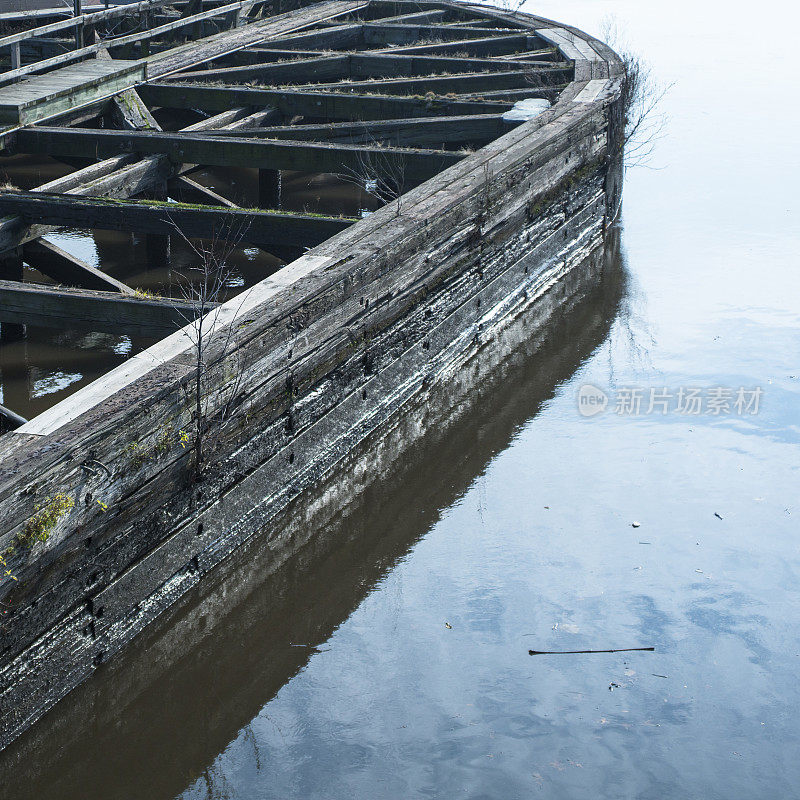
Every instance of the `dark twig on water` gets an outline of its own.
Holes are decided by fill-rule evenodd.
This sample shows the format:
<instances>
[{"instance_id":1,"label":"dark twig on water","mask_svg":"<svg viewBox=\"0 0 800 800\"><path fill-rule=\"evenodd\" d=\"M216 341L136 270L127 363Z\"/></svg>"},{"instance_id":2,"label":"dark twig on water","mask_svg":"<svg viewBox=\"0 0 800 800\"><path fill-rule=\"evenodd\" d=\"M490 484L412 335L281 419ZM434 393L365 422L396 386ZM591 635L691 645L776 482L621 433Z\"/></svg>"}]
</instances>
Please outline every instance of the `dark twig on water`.
<instances>
[{"instance_id":1,"label":"dark twig on water","mask_svg":"<svg viewBox=\"0 0 800 800\"><path fill-rule=\"evenodd\" d=\"M606 650L583 650L561 651L545 651L529 650L529 655L567 654L582 654L605 653L630 652L633 651L654 651L655 647L635 647L633 648L605 649Z\"/></svg>"}]
</instances>

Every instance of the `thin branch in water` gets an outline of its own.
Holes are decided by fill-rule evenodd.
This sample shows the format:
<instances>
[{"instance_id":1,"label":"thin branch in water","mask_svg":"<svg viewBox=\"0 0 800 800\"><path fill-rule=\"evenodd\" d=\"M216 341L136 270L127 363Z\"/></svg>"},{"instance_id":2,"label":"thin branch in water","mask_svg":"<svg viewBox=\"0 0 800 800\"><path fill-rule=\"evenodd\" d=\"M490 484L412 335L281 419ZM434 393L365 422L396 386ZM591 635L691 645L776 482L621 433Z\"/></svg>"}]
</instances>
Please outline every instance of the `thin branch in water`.
<instances>
[{"instance_id":1,"label":"thin branch in water","mask_svg":"<svg viewBox=\"0 0 800 800\"><path fill-rule=\"evenodd\" d=\"M646 651L652 652L656 649L653 647L637 647L633 648L604 649L592 650L580 650L558 651L546 651L528 650L530 656L539 655L564 654L589 654Z\"/></svg>"},{"instance_id":2,"label":"thin branch in water","mask_svg":"<svg viewBox=\"0 0 800 800\"><path fill-rule=\"evenodd\" d=\"M373 139L368 132L370 149L358 152L356 158L356 167L346 168L337 176L342 180L357 186L384 205L396 202L395 215L400 217L402 209L402 198L405 191L406 179L406 158L404 153L393 150L380 151L382 144Z\"/></svg>"},{"instance_id":3,"label":"thin branch in water","mask_svg":"<svg viewBox=\"0 0 800 800\"><path fill-rule=\"evenodd\" d=\"M622 141L625 168L643 166L649 166L656 144L665 134L668 118L660 109L665 96L674 84L662 85L656 78L651 67L644 59L624 44L615 19L609 16L603 23L601 38L616 50L622 62L622 80L620 91L624 130Z\"/></svg>"}]
</instances>

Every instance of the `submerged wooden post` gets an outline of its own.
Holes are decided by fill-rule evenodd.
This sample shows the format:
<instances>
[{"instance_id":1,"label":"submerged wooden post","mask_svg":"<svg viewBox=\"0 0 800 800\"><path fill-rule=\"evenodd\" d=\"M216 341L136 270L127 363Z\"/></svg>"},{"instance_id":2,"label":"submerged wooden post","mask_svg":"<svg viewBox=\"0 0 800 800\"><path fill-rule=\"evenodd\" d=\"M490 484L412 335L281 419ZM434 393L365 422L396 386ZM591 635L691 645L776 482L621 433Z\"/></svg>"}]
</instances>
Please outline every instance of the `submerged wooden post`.
<instances>
[{"instance_id":1,"label":"submerged wooden post","mask_svg":"<svg viewBox=\"0 0 800 800\"><path fill-rule=\"evenodd\" d=\"M22 282L23 274L23 262L21 257L17 254L0 256L0 279L5 280L10 280ZM20 341L25 338L25 328L23 324L5 322L0 319L0 343L7 343Z\"/></svg>"},{"instance_id":2,"label":"submerged wooden post","mask_svg":"<svg viewBox=\"0 0 800 800\"><path fill-rule=\"evenodd\" d=\"M159 269L168 269L170 262L171 243L169 234L145 234L146 267L148 270ZM168 198L166 180L157 188L146 194L149 199L166 202Z\"/></svg>"},{"instance_id":3,"label":"submerged wooden post","mask_svg":"<svg viewBox=\"0 0 800 800\"><path fill-rule=\"evenodd\" d=\"M10 46L11 69L14 70L22 67L20 42L16 42Z\"/></svg>"},{"instance_id":4,"label":"submerged wooden post","mask_svg":"<svg viewBox=\"0 0 800 800\"><path fill-rule=\"evenodd\" d=\"M261 209L276 209L281 207L281 174L280 170L272 169L259 169L259 181L258 204Z\"/></svg>"},{"instance_id":5,"label":"submerged wooden post","mask_svg":"<svg viewBox=\"0 0 800 800\"><path fill-rule=\"evenodd\" d=\"M75 31L75 40L76 50L84 47L84 31L83 20L76 22ZM82 16L82 0L74 0L74 15L77 20Z\"/></svg>"},{"instance_id":6,"label":"submerged wooden post","mask_svg":"<svg viewBox=\"0 0 800 800\"><path fill-rule=\"evenodd\" d=\"M0 385L2 392L4 406L0 406L0 429L15 429L25 422L15 409L21 410L25 408L30 398L30 390L25 341L25 324L8 322L0 318ZM17 253L9 256L4 256L0 262L0 278L21 282L23 275L23 260ZM15 343L22 343L11 352L4 347ZM24 348L20 354L19 347Z\"/></svg>"}]
</instances>

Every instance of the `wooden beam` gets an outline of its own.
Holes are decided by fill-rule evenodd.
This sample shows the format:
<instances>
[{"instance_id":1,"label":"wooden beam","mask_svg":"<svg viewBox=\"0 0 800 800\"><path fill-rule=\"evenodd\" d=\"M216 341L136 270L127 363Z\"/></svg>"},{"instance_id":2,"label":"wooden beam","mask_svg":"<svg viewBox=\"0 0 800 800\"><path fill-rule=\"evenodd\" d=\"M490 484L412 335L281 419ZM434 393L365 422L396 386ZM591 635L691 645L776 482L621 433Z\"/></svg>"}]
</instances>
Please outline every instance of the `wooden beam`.
<instances>
[{"instance_id":1,"label":"wooden beam","mask_svg":"<svg viewBox=\"0 0 800 800\"><path fill-rule=\"evenodd\" d=\"M280 120L282 115L276 108L268 107L242 117L224 126L217 126L220 130L223 127L228 130L247 129L257 128L269 122L276 123Z\"/></svg>"},{"instance_id":2,"label":"wooden beam","mask_svg":"<svg viewBox=\"0 0 800 800\"><path fill-rule=\"evenodd\" d=\"M68 253L56 245L44 239L27 242L23 247L23 260L32 267L62 284L69 286L117 292L128 295L134 295L132 288Z\"/></svg>"},{"instance_id":3,"label":"wooden beam","mask_svg":"<svg viewBox=\"0 0 800 800\"><path fill-rule=\"evenodd\" d=\"M514 103L521 99L532 98L543 98L555 103L559 94L568 84L555 84L538 87L528 87L524 89L509 90L487 91L480 92L478 96L473 93L456 94L456 98L461 99L469 99L478 97L483 100L496 101L506 101L510 103Z\"/></svg>"},{"instance_id":4,"label":"wooden beam","mask_svg":"<svg viewBox=\"0 0 800 800\"><path fill-rule=\"evenodd\" d=\"M293 87L297 90L306 89L310 91L328 90L338 88L357 93L406 94L424 94L431 91L436 94L459 93L476 93L504 89L516 89L534 85L545 85L549 82L562 83L571 79L574 69L570 66L549 65L530 69L499 72L487 72L460 74L441 76L425 76L409 78L392 78L350 82L346 84L321 84Z\"/></svg>"},{"instance_id":5,"label":"wooden beam","mask_svg":"<svg viewBox=\"0 0 800 800\"><path fill-rule=\"evenodd\" d=\"M384 142L399 146L430 147L440 148L448 144L469 143L493 140L507 132L518 123L505 122L500 114L403 119L390 121L380 120L321 124L315 125L272 126L246 131L249 137L298 140L333 141L357 143ZM223 137L232 135L226 131L216 131L213 135Z\"/></svg>"},{"instance_id":6,"label":"wooden beam","mask_svg":"<svg viewBox=\"0 0 800 800\"><path fill-rule=\"evenodd\" d=\"M239 206L221 195L186 176L179 176L168 181L168 191L170 196L182 203L191 203L238 208Z\"/></svg>"},{"instance_id":7,"label":"wooden beam","mask_svg":"<svg viewBox=\"0 0 800 800\"><path fill-rule=\"evenodd\" d=\"M435 40L459 42L465 40L495 38L499 36L508 35L508 30L489 28L452 28L439 25L418 25L386 24L382 22L364 23L361 35L363 45L406 45L418 42Z\"/></svg>"},{"instance_id":8,"label":"wooden beam","mask_svg":"<svg viewBox=\"0 0 800 800\"><path fill-rule=\"evenodd\" d=\"M227 83L245 82L257 78L261 82L269 81L278 86L287 82L300 83L315 80L328 80L349 77L350 55L333 55L294 60L289 62L246 65L182 72L175 76L175 79L195 81L223 80Z\"/></svg>"},{"instance_id":9,"label":"wooden beam","mask_svg":"<svg viewBox=\"0 0 800 800\"><path fill-rule=\"evenodd\" d=\"M386 52L349 53L351 78L392 77L409 77L429 74L485 71L508 71L514 69L524 70L527 65L514 63L505 63L492 59L471 58L467 59L448 56L406 54L402 53Z\"/></svg>"},{"instance_id":10,"label":"wooden beam","mask_svg":"<svg viewBox=\"0 0 800 800\"><path fill-rule=\"evenodd\" d=\"M543 42L536 36L524 34L512 34L503 36L489 37L478 39L469 39L461 41L411 45L393 48L389 51L383 49L375 51L379 53L386 52L412 54L442 54L463 52L470 56L483 58L495 55L506 55L543 46Z\"/></svg>"},{"instance_id":11,"label":"wooden beam","mask_svg":"<svg viewBox=\"0 0 800 800\"><path fill-rule=\"evenodd\" d=\"M385 23L400 23L404 24L419 23L429 23L433 21L440 21L450 13L448 10L436 9L426 11L409 13L394 16L377 18L376 22Z\"/></svg>"},{"instance_id":12,"label":"wooden beam","mask_svg":"<svg viewBox=\"0 0 800 800\"><path fill-rule=\"evenodd\" d=\"M249 114L249 108L245 107L235 107L201 120L193 124L182 129L186 132L196 131L197 132L225 127L235 123L245 117Z\"/></svg>"},{"instance_id":13,"label":"wooden beam","mask_svg":"<svg viewBox=\"0 0 800 800\"><path fill-rule=\"evenodd\" d=\"M307 46L324 50L350 48L355 48L363 43L363 23L350 23L321 29L317 29L301 33L288 34L272 37L270 41L280 48L288 49L303 48Z\"/></svg>"},{"instance_id":14,"label":"wooden beam","mask_svg":"<svg viewBox=\"0 0 800 800\"><path fill-rule=\"evenodd\" d=\"M382 159L389 153L403 158L406 179L422 182L464 157L452 152L418 149L374 148L337 144L268 140L239 137L222 138L201 133L103 131L38 127L20 130L16 143L20 151L58 156L79 155L106 157L125 152L137 152L141 154L164 154L174 163L188 163L212 166L227 166L284 169L321 173L338 173L348 169L359 169L367 158ZM0 207L7 207L14 192L4 192L0 197Z\"/></svg>"},{"instance_id":15,"label":"wooden beam","mask_svg":"<svg viewBox=\"0 0 800 800\"><path fill-rule=\"evenodd\" d=\"M476 101L457 101L444 98L418 98L377 95L266 89L229 86L211 86L200 84L182 84L150 83L139 87L140 95L150 104L176 108L200 108L210 111L219 111L240 105L275 106L286 117L300 115L307 118L327 120L390 119L411 117L502 113L510 107L508 103L483 103Z\"/></svg>"},{"instance_id":16,"label":"wooden beam","mask_svg":"<svg viewBox=\"0 0 800 800\"><path fill-rule=\"evenodd\" d=\"M0 280L0 306L3 310L3 318L6 323L72 327L78 319L81 325L96 330L160 338L181 328L196 315L196 310L190 302L164 298L132 297L118 293L83 289L51 287L14 281Z\"/></svg>"},{"instance_id":17,"label":"wooden beam","mask_svg":"<svg viewBox=\"0 0 800 800\"><path fill-rule=\"evenodd\" d=\"M13 430L25 424L28 420L15 412L0 404L0 428L3 428L7 430Z\"/></svg>"},{"instance_id":18,"label":"wooden beam","mask_svg":"<svg viewBox=\"0 0 800 800\"><path fill-rule=\"evenodd\" d=\"M130 130L161 130L161 126L157 122L134 88L116 95L113 99L112 113L119 127Z\"/></svg>"},{"instance_id":19,"label":"wooden beam","mask_svg":"<svg viewBox=\"0 0 800 800\"><path fill-rule=\"evenodd\" d=\"M203 206L188 206L169 202L121 201L26 192L7 192L0 195L0 209L4 213L13 213L28 221L34 220L49 225L103 229L150 234L173 234L179 231L189 238L214 238L237 237L244 241L265 245L315 246L348 227L355 219L299 214L267 212L251 209Z\"/></svg>"},{"instance_id":20,"label":"wooden beam","mask_svg":"<svg viewBox=\"0 0 800 800\"><path fill-rule=\"evenodd\" d=\"M327 57L332 54L321 49L317 50L299 50L281 49L276 47L254 46L231 53L224 54L207 60L203 64L213 64L215 68L222 65L238 66L257 65L268 63L296 61L307 58ZM179 79L181 75L173 75L173 79Z\"/></svg>"},{"instance_id":21,"label":"wooden beam","mask_svg":"<svg viewBox=\"0 0 800 800\"><path fill-rule=\"evenodd\" d=\"M99 178L104 177L133 162L136 157L132 155L119 156L96 163L75 171L64 176L44 184L33 190L53 193L67 193Z\"/></svg>"}]
</instances>

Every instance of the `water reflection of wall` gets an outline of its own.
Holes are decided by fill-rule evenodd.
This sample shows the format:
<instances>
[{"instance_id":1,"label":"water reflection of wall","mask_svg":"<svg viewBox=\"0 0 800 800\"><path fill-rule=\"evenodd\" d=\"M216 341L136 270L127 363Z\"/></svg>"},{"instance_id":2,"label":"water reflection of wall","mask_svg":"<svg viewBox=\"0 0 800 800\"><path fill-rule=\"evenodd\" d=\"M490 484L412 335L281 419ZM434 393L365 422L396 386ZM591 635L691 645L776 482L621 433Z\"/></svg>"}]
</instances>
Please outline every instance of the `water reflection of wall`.
<instances>
[{"instance_id":1,"label":"water reflection of wall","mask_svg":"<svg viewBox=\"0 0 800 800\"><path fill-rule=\"evenodd\" d=\"M485 468L494 455L507 447L513 436L606 339L627 285L619 257L619 236L610 236L600 285L577 292L566 314L555 308L545 316L538 307L521 316L446 383L438 386L420 407L409 409L390 431L352 454L353 461L371 461L372 469L363 477L364 491L351 497L352 472L345 470L288 508L273 528L283 526L284 549L258 539L234 557L129 648L126 655L103 668L0 756L4 785L17 800L37 797L126 798L166 798L175 796L200 775L287 681L303 667L312 653L361 602L371 589Z\"/></svg>"}]
</instances>

